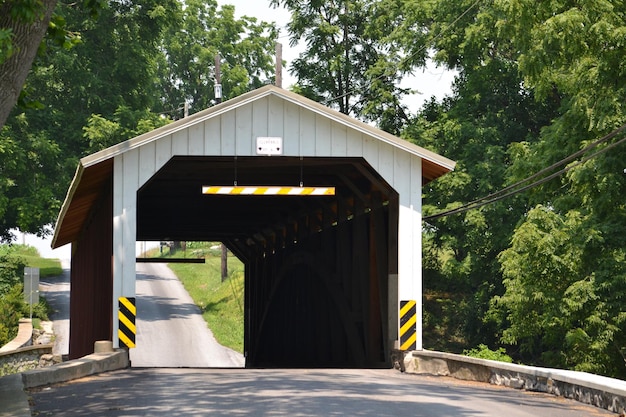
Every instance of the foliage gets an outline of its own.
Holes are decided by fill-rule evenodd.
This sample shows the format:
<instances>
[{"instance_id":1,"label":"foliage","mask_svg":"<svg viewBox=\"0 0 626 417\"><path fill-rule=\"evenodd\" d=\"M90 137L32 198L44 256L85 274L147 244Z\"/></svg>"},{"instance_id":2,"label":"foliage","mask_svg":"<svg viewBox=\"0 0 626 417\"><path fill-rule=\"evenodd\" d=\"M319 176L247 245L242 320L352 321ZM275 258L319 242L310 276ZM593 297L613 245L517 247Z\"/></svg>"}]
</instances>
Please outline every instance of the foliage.
<instances>
[{"instance_id":1,"label":"foliage","mask_svg":"<svg viewBox=\"0 0 626 417\"><path fill-rule=\"evenodd\" d=\"M24 259L17 253L17 249L15 247L6 245L0 245L0 295L8 293L13 287L22 282L24 274L24 268L26 265Z\"/></svg>"},{"instance_id":2,"label":"foliage","mask_svg":"<svg viewBox=\"0 0 626 417\"><path fill-rule=\"evenodd\" d=\"M502 347L495 350L496 351L489 349L485 344L479 344L478 347L468 350L464 350L463 354L471 357L490 360L511 363L514 361L510 356L506 354L506 349Z\"/></svg>"},{"instance_id":3,"label":"foliage","mask_svg":"<svg viewBox=\"0 0 626 417\"><path fill-rule=\"evenodd\" d=\"M25 301L23 291L24 266L40 267L40 277L55 275L61 272L60 263L56 261L42 259L35 248L22 245L0 245L0 347L13 339L17 334L20 319L24 317L30 317L32 311L32 317L47 320L49 308L44 298L31 308Z\"/></svg>"},{"instance_id":4,"label":"foliage","mask_svg":"<svg viewBox=\"0 0 626 417\"><path fill-rule=\"evenodd\" d=\"M401 57L386 39L396 20L401 20L400 16L394 15L389 7L380 7L374 2L358 0L345 1L307 2L288 0L271 0L271 6L283 6L291 12L291 19L288 25L291 45L304 41L308 48L292 63L290 71L298 79L293 89L300 94L336 109L343 113L375 123L381 128L397 134L408 119L406 107L401 103L401 98L410 91L397 86L404 72L400 63Z\"/></svg>"},{"instance_id":5,"label":"foliage","mask_svg":"<svg viewBox=\"0 0 626 417\"><path fill-rule=\"evenodd\" d=\"M220 74L224 101L273 81L274 64L273 55L277 32L273 24L258 22L253 18L244 16L235 20L233 6L227 4L218 9L216 0L191 0L185 2L185 7L181 13L180 23L169 27L162 40L162 47L165 53L159 59L158 70L160 75L157 81L160 86L164 110L180 109L171 115L174 119L182 117L181 107L186 101L194 113L215 104L214 88L215 78L215 56L220 55Z\"/></svg>"},{"instance_id":6,"label":"foliage","mask_svg":"<svg viewBox=\"0 0 626 417\"><path fill-rule=\"evenodd\" d=\"M57 144L48 138L47 133L34 131L26 117L22 114L13 118L0 132L0 210L0 241L10 241L12 237L10 230L14 228L41 236L45 234L44 225L51 223L55 218L60 206L58 196L63 193L62 184L59 179L63 177L59 164L60 150Z\"/></svg>"}]
</instances>

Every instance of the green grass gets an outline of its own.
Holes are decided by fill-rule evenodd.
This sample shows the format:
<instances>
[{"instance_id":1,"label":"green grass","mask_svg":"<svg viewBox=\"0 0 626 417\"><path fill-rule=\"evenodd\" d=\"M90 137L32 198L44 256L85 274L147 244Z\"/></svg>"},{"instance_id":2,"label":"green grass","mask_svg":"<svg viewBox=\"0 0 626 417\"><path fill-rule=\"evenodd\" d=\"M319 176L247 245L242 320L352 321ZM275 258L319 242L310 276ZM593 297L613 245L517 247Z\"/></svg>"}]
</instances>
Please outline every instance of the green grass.
<instances>
[{"instance_id":1,"label":"green grass","mask_svg":"<svg viewBox=\"0 0 626 417\"><path fill-rule=\"evenodd\" d=\"M12 246L13 254L21 258L26 266L40 269L40 278L43 278L51 276L57 276L62 274L62 267L60 261L57 259L42 258L39 254L36 248L26 245L20 245L16 244ZM5 245L5 251L8 247Z\"/></svg>"},{"instance_id":2,"label":"green grass","mask_svg":"<svg viewBox=\"0 0 626 417\"><path fill-rule=\"evenodd\" d=\"M243 298L244 278L243 265L235 256L228 256L229 279L222 283L220 271L221 259L218 251L208 251L209 244L205 243L207 249L203 254L206 260L206 264L167 264L181 281L196 305L200 307L204 318L216 339L219 343L236 351L243 352L244 317L243 310L244 302ZM187 247L187 253L191 250L195 251L196 257L201 249L199 243L190 242ZM172 256L184 257L182 253L178 252Z\"/></svg>"}]
</instances>

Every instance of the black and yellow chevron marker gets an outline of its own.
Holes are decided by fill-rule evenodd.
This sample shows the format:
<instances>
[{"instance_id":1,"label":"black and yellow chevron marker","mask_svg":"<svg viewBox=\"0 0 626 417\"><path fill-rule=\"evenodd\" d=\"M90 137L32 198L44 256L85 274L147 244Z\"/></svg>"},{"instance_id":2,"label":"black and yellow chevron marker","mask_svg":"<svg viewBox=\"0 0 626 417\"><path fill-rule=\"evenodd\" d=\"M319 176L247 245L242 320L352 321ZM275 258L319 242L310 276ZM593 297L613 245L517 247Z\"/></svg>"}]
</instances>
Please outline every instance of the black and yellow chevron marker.
<instances>
[{"instance_id":1,"label":"black and yellow chevron marker","mask_svg":"<svg viewBox=\"0 0 626 417\"><path fill-rule=\"evenodd\" d=\"M120 347L124 346L128 348L135 348L135 337L136 333L135 320L136 315L135 298L133 297L119 297L119 321L118 336L120 344Z\"/></svg>"},{"instance_id":2,"label":"black and yellow chevron marker","mask_svg":"<svg viewBox=\"0 0 626 417\"><path fill-rule=\"evenodd\" d=\"M400 350L416 350L416 301L414 300L400 301Z\"/></svg>"}]
</instances>

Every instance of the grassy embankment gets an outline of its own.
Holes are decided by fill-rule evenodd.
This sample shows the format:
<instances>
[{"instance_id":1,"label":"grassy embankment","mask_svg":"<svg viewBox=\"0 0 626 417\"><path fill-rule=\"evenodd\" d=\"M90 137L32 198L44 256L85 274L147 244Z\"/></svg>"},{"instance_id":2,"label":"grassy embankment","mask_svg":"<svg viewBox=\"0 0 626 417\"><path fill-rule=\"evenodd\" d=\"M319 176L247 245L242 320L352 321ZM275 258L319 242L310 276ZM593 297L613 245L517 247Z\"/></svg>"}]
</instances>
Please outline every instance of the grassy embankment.
<instances>
[{"instance_id":1,"label":"grassy embankment","mask_svg":"<svg viewBox=\"0 0 626 417\"><path fill-rule=\"evenodd\" d=\"M243 315L244 300L243 295L244 281L243 264L229 252L228 261L229 278L222 283L221 278L221 250L209 249L215 243L203 242L188 242L184 252L180 250L173 254L166 250L162 256L171 257L206 258L206 264L174 263L168 265L181 281L196 305L200 307L203 317L219 343L239 352L243 352L243 334L244 330ZM159 256L158 249L148 254L152 256Z\"/></svg>"}]
</instances>

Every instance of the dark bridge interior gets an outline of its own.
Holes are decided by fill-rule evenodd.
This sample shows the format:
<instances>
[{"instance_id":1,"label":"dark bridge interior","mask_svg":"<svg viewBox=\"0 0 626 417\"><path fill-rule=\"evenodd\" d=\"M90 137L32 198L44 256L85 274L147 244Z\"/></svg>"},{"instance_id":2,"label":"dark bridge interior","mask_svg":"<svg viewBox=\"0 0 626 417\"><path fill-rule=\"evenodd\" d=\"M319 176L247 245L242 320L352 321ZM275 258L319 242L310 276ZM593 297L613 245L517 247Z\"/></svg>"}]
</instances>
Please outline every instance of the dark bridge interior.
<instances>
[{"instance_id":1,"label":"dark bridge interior","mask_svg":"<svg viewBox=\"0 0 626 417\"><path fill-rule=\"evenodd\" d=\"M203 157L186 156L173 158L137 192L137 240L222 241L245 263L245 347L248 367L385 367L390 365L388 315L389 308L388 276L397 273L398 194L361 158L228 157ZM208 185L232 186L236 180L237 185L299 186L301 181L307 186L336 186L336 196L237 196L203 195L200 187Z\"/></svg>"}]
</instances>

